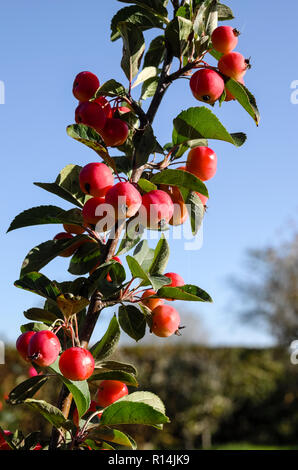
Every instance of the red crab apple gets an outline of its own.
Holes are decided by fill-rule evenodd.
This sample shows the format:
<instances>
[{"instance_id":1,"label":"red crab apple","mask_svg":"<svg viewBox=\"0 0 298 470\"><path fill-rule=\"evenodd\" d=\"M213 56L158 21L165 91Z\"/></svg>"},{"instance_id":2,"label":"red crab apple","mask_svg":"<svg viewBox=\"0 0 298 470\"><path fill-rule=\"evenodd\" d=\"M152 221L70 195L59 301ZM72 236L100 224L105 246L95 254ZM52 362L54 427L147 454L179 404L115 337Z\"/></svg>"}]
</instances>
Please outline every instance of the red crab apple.
<instances>
[{"instance_id":1,"label":"red crab apple","mask_svg":"<svg viewBox=\"0 0 298 470\"><path fill-rule=\"evenodd\" d=\"M100 133L106 145L106 146L117 147L123 145L126 140L128 136L129 132L129 127L125 122L118 118L108 118L104 127Z\"/></svg>"},{"instance_id":2,"label":"red crab apple","mask_svg":"<svg viewBox=\"0 0 298 470\"><path fill-rule=\"evenodd\" d=\"M154 295L156 295L156 291L155 291L152 289L148 289L142 294L141 301L142 303L151 310L163 304L164 304L164 299L158 298L147 298Z\"/></svg>"},{"instance_id":3,"label":"red crab apple","mask_svg":"<svg viewBox=\"0 0 298 470\"><path fill-rule=\"evenodd\" d=\"M238 36L241 34L238 30L230 26L218 26L213 32L211 38L214 49L222 54L226 54L232 51L237 46L238 40Z\"/></svg>"},{"instance_id":4,"label":"red crab apple","mask_svg":"<svg viewBox=\"0 0 298 470\"><path fill-rule=\"evenodd\" d=\"M33 377L38 375L38 373L36 369L32 366L31 366L28 371L28 373L29 377Z\"/></svg>"},{"instance_id":5,"label":"red crab apple","mask_svg":"<svg viewBox=\"0 0 298 470\"><path fill-rule=\"evenodd\" d=\"M60 342L57 336L52 332L48 330L43 330L36 333L31 339L29 343L28 350L28 357L34 362L41 367L45 367L50 365L55 362L58 357L61 347Z\"/></svg>"},{"instance_id":6,"label":"red crab apple","mask_svg":"<svg viewBox=\"0 0 298 470\"><path fill-rule=\"evenodd\" d=\"M144 225L148 228L154 229L158 229L170 221L173 215L174 211L174 205L172 200L170 196L165 191L161 190L153 190L149 192L144 194L142 198L142 206L140 210L140 215Z\"/></svg>"},{"instance_id":7,"label":"red crab apple","mask_svg":"<svg viewBox=\"0 0 298 470\"><path fill-rule=\"evenodd\" d=\"M30 362L30 360L28 357L28 346L31 339L36 333L37 332L31 331L27 331L19 336L16 342L16 348L21 357L28 362Z\"/></svg>"},{"instance_id":8,"label":"red crab apple","mask_svg":"<svg viewBox=\"0 0 298 470\"><path fill-rule=\"evenodd\" d=\"M85 225L91 226L91 228L95 229L99 232L105 232L111 229L115 224L115 212L113 208L107 203L105 197L95 197L88 200L85 204L82 210L82 214Z\"/></svg>"},{"instance_id":9,"label":"red crab apple","mask_svg":"<svg viewBox=\"0 0 298 470\"><path fill-rule=\"evenodd\" d=\"M174 210L173 215L169 222L170 225L174 226L178 226L184 224L184 223L188 218L188 212L187 207L183 200L176 200L178 201L173 201L174 203Z\"/></svg>"},{"instance_id":10,"label":"red crab apple","mask_svg":"<svg viewBox=\"0 0 298 470\"><path fill-rule=\"evenodd\" d=\"M188 171L198 177L200 180L205 181L211 179L215 175L217 167L217 157L214 151L208 147L198 146L191 149L188 155L187 159L187 163L186 167Z\"/></svg>"},{"instance_id":11,"label":"red crab apple","mask_svg":"<svg viewBox=\"0 0 298 470\"><path fill-rule=\"evenodd\" d=\"M114 181L114 177L112 171L106 164L98 162L92 162L83 167L79 175L79 182L81 190L85 193L90 195L94 197L103 197L107 192L113 185Z\"/></svg>"},{"instance_id":12,"label":"red crab apple","mask_svg":"<svg viewBox=\"0 0 298 470\"><path fill-rule=\"evenodd\" d=\"M110 118L113 117L113 112L110 104L107 99L103 96L100 96L93 101L98 104L99 104L102 108L106 116L106 118Z\"/></svg>"},{"instance_id":13,"label":"red crab apple","mask_svg":"<svg viewBox=\"0 0 298 470\"><path fill-rule=\"evenodd\" d=\"M75 111L75 119L78 124L84 124L95 129L99 133L101 133L106 124L107 118L102 106L94 101L92 102L87 101L79 104Z\"/></svg>"},{"instance_id":14,"label":"red crab apple","mask_svg":"<svg viewBox=\"0 0 298 470\"><path fill-rule=\"evenodd\" d=\"M117 219L129 218L135 215L139 209L142 202L142 198L139 192L134 185L128 182L119 182L110 189L107 193L105 199L107 204L109 204L114 208Z\"/></svg>"},{"instance_id":15,"label":"red crab apple","mask_svg":"<svg viewBox=\"0 0 298 470\"><path fill-rule=\"evenodd\" d=\"M185 281L184 280L179 274L171 272L167 273L165 273L164 276L170 278L171 280L171 282L165 286L169 287L177 287L185 285Z\"/></svg>"},{"instance_id":16,"label":"red crab apple","mask_svg":"<svg viewBox=\"0 0 298 470\"><path fill-rule=\"evenodd\" d=\"M222 94L224 90L224 81L220 75L216 71L209 69L201 69L193 74L190 80L190 87L193 95L197 100L202 101L206 103L213 104L219 99Z\"/></svg>"},{"instance_id":17,"label":"red crab apple","mask_svg":"<svg viewBox=\"0 0 298 470\"><path fill-rule=\"evenodd\" d=\"M95 92L96 92L100 85L99 79L96 75L91 72L87 71L80 72L75 78L73 85L73 94L78 100L82 102L87 101L94 96Z\"/></svg>"},{"instance_id":18,"label":"red crab apple","mask_svg":"<svg viewBox=\"0 0 298 470\"><path fill-rule=\"evenodd\" d=\"M6 436L8 437L13 435L13 433L8 430L5 430L1 431L0 432L0 450L12 450L12 449L7 442L5 438ZM3 434L1 433L3 432Z\"/></svg>"},{"instance_id":19,"label":"red crab apple","mask_svg":"<svg viewBox=\"0 0 298 470\"><path fill-rule=\"evenodd\" d=\"M115 380L105 380L100 383L96 396L96 401L99 407L104 408L110 405L124 396L128 394L128 389L125 383Z\"/></svg>"},{"instance_id":20,"label":"red crab apple","mask_svg":"<svg viewBox=\"0 0 298 470\"><path fill-rule=\"evenodd\" d=\"M226 54L221 57L218 63L218 67L220 72L224 75L234 79L238 81L244 76L248 68L250 68L250 64L249 59L245 59L243 55L238 52L233 51Z\"/></svg>"},{"instance_id":21,"label":"red crab apple","mask_svg":"<svg viewBox=\"0 0 298 470\"><path fill-rule=\"evenodd\" d=\"M176 309L170 306L166 305L162 305L155 308L152 312L152 321L151 332L160 337L166 337L170 336L175 333L178 329L180 324L180 318L179 314Z\"/></svg>"},{"instance_id":22,"label":"red crab apple","mask_svg":"<svg viewBox=\"0 0 298 470\"><path fill-rule=\"evenodd\" d=\"M88 379L93 373L95 364L94 359L91 353L86 349L79 347L73 347L64 351L60 357L59 362L59 367L61 372L63 376L70 380L77 381L82 381Z\"/></svg>"}]
</instances>

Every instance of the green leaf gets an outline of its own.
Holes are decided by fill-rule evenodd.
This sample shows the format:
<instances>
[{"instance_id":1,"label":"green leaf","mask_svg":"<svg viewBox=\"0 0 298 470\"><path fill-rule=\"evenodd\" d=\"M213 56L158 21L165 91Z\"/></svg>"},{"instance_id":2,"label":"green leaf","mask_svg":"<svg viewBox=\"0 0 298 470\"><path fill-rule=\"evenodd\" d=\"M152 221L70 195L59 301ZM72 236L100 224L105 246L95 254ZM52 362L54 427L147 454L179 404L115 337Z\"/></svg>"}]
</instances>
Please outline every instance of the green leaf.
<instances>
[{"instance_id":1,"label":"green leaf","mask_svg":"<svg viewBox=\"0 0 298 470\"><path fill-rule=\"evenodd\" d=\"M23 403L27 399L33 397L36 393L47 381L48 377L41 375L37 375L26 380L18 385L10 392L9 396L8 401L11 405L15 405Z\"/></svg>"},{"instance_id":2,"label":"green leaf","mask_svg":"<svg viewBox=\"0 0 298 470\"><path fill-rule=\"evenodd\" d=\"M123 305L119 307L118 319L119 317L119 323L124 332L128 334L132 338L136 341L138 341L144 337L146 329L146 322L145 317L141 311L137 308L131 305Z\"/></svg>"},{"instance_id":3,"label":"green leaf","mask_svg":"<svg viewBox=\"0 0 298 470\"><path fill-rule=\"evenodd\" d=\"M207 25L210 13L213 9L214 8L214 4L218 4L216 0L204 0L201 4L196 13L194 20L193 26L195 34L200 37L200 36L205 35L207 27Z\"/></svg>"},{"instance_id":4,"label":"green leaf","mask_svg":"<svg viewBox=\"0 0 298 470\"><path fill-rule=\"evenodd\" d=\"M157 186L153 184L153 183L148 180L144 178L140 178L138 181L138 185L140 189L144 192L149 192L157 189Z\"/></svg>"},{"instance_id":5,"label":"green leaf","mask_svg":"<svg viewBox=\"0 0 298 470\"><path fill-rule=\"evenodd\" d=\"M188 19L192 19L190 17L191 11L190 13L190 8L189 4L185 4L187 5L180 6L177 11L176 14L176 16L181 17Z\"/></svg>"},{"instance_id":6,"label":"green leaf","mask_svg":"<svg viewBox=\"0 0 298 470\"><path fill-rule=\"evenodd\" d=\"M132 88L136 87L137 86L143 82L147 80L157 76L158 72L158 70L156 67L152 66L150 66L143 68L143 70L138 74L137 78L132 86Z\"/></svg>"},{"instance_id":7,"label":"green leaf","mask_svg":"<svg viewBox=\"0 0 298 470\"><path fill-rule=\"evenodd\" d=\"M208 197L208 191L205 185L201 180L191 173L182 170L167 169L155 174L151 179L151 182L158 184L165 184L170 186L174 186L186 188L190 190L199 192L204 195Z\"/></svg>"},{"instance_id":8,"label":"green leaf","mask_svg":"<svg viewBox=\"0 0 298 470\"><path fill-rule=\"evenodd\" d=\"M99 261L100 257L100 249L99 244L92 241L82 244L71 258L70 263L68 270L71 274L76 275L82 275L90 272L92 268L94 268Z\"/></svg>"},{"instance_id":9,"label":"green leaf","mask_svg":"<svg viewBox=\"0 0 298 470\"><path fill-rule=\"evenodd\" d=\"M51 261L62 253L67 249L73 246L78 248L80 241L89 238L85 236L80 235L70 239L50 240L43 243L33 248L26 256L23 262L21 270L20 277L28 273L35 271L39 271Z\"/></svg>"},{"instance_id":10,"label":"green leaf","mask_svg":"<svg viewBox=\"0 0 298 470\"><path fill-rule=\"evenodd\" d=\"M123 55L121 63L121 66L126 76L131 83L133 79L137 75L140 65L141 60L145 49L145 43L142 31L138 28L132 24L128 23L120 22L118 25L118 29L122 37L123 41Z\"/></svg>"},{"instance_id":11,"label":"green leaf","mask_svg":"<svg viewBox=\"0 0 298 470\"><path fill-rule=\"evenodd\" d=\"M133 365L120 362L116 361L102 361L104 362L100 362L100 365L101 369L114 370L119 371L119 370L130 373L130 374L137 375L137 371ZM96 365L97 367L97 362Z\"/></svg>"},{"instance_id":12,"label":"green leaf","mask_svg":"<svg viewBox=\"0 0 298 470\"><path fill-rule=\"evenodd\" d=\"M154 254L154 258L150 267L149 272L151 275L155 275L162 274L164 271L167 265L170 253L170 248L168 243L163 233L155 249Z\"/></svg>"},{"instance_id":13,"label":"green leaf","mask_svg":"<svg viewBox=\"0 0 298 470\"><path fill-rule=\"evenodd\" d=\"M185 188L180 188L180 192L187 207L190 219L192 232L193 235L196 235L201 226L205 213L205 209L203 204L200 198L196 193Z\"/></svg>"},{"instance_id":14,"label":"green leaf","mask_svg":"<svg viewBox=\"0 0 298 470\"><path fill-rule=\"evenodd\" d=\"M57 318L61 318L63 317L59 317L54 313L53 312L38 308L31 308L24 312L25 319L26 318L35 321L39 322L43 322L48 324L52 324Z\"/></svg>"},{"instance_id":15,"label":"green leaf","mask_svg":"<svg viewBox=\"0 0 298 470\"><path fill-rule=\"evenodd\" d=\"M154 96L155 93L158 85L159 79L159 77L154 77L147 80L143 83L141 94L141 100L144 100L153 96Z\"/></svg>"},{"instance_id":16,"label":"green leaf","mask_svg":"<svg viewBox=\"0 0 298 470\"><path fill-rule=\"evenodd\" d=\"M109 324L108 328L106 332L100 341L95 344L90 348L90 352L97 361L101 361L109 357L114 352L117 347L120 337L120 330L118 321L116 315L114 315Z\"/></svg>"},{"instance_id":17,"label":"green leaf","mask_svg":"<svg viewBox=\"0 0 298 470\"><path fill-rule=\"evenodd\" d=\"M189 46L189 39L190 35L193 30L193 25L191 21L185 18L176 16L168 25L165 31L165 37L169 45L174 56L179 58L183 56L186 52Z\"/></svg>"},{"instance_id":18,"label":"green leaf","mask_svg":"<svg viewBox=\"0 0 298 470\"><path fill-rule=\"evenodd\" d=\"M57 297L62 294L61 293L60 289L51 281L47 277L40 273L36 272L32 272L25 275L14 283L15 286L32 292L49 299L56 301Z\"/></svg>"},{"instance_id":19,"label":"green leaf","mask_svg":"<svg viewBox=\"0 0 298 470\"><path fill-rule=\"evenodd\" d=\"M170 422L165 413L164 405L157 396L150 392L134 392L122 398L105 409L101 417L101 425L108 425L131 424L141 424L155 426Z\"/></svg>"},{"instance_id":20,"label":"green leaf","mask_svg":"<svg viewBox=\"0 0 298 470\"><path fill-rule=\"evenodd\" d=\"M218 24L218 0L215 0L211 3L210 8L210 9L208 17L206 24L206 35L207 35L211 36L214 30L217 28Z\"/></svg>"},{"instance_id":21,"label":"green leaf","mask_svg":"<svg viewBox=\"0 0 298 470\"><path fill-rule=\"evenodd\" d=\"M128 3L132 3L138 5L143 8L153 13L153 14L157 14L163 16L166 20L167 15L167 11L166 6L168 2L168 0L118 0L119 2Z\"/></svg>"},{"instance_id":22,"label":"green leaf","mask_svg":"<svg viewBox=\"0 0 298 470\"><path fill-rule=\"evenodd\" d=\"M223 4L219 4L218 7L218 20L221 21L231 20L235 18L234 17L232 10L227 6Z\"/></svg>"},{"instance_id":23,"label":"green leaf","mask_svg":"<svg viewBox=\"0 0 298 470\"><path fill-rule=\"evenodd\" d=\"M28 398L23 402L37 411L53 426L57 428L62 428L67 430L71 430L74 426L73 423L65 418L61 410L43 400L37 400Z\"/></svg>"},{"instance_id":24,"label":"green leaf","mask_svg":"<svg viewBox=\"0 0 298 470\"><path fill-rule=\"evenodd\" d=\"M173 121L174 127L177 133L173 132L173 145L184 143L188 141L204 138L209 139L215 139L225 141L240 147L246 140L246 135L242 133L229 134L228 132L215 115L210 110L205 107L192 107L180 113Z\"/></svg>"},{"instance_id":25,"label":"green leaf","mask_svg":"<svg viewBox=\"0 0 298 470\"><path fill-rule=\"evenodd\" d=\"M106 426L99 425L88 429L88 437L96 441L102 441L102 440L115 443L116 444L133 449L136 449L137 445L133 439L125 433L122 432L116 429L112 429Z\"/></svg>"},{"instance_id":26,"label":"green leaf","mask_svg":"<svg viewBox=\"0 0 298 470\"><path fill-rule=\"evenodd\" d=\"M158 36L152 40L146 53L144 57L144 68L146 68L152 66L156 68L158 68L164 57L165 53L165 40L164 36Z\"/></svg>"},{"instance_id":27,"label":"green leaf","mask_svg":"<svg viewBox=\"0 0 298 470\"><path fill-rule=\"evenodd\" d=\"M254 96L250 93L248 89L240 83L230 78L225 84L226 87L231 93L234 97L243 107L254 120L258 126L260 119L260 114Z\"/></svg>"},{"instance_id":28,"label":"green leaf","mask_svg":"<svg viewBox=\"0 0 298 470\"><path fill-rule=\"evenodd\" d=\"M148 161L150 154L154 153L157 144L156 139L153 132L152 126L148 124L143 131L136 132L133 138L133 143L135 150L135 167L137 168L143 165Z\"/></svg>"},{"instance_id":29,"label":"green leaf","mask_svg":"<svg viewBox=\"0 0 298 470\"><path fill-rule=\"evenodd\" d=\"M43 323L42 323L33 322L29 323L21 325L20 329L22 333L24 333L28 331L33 331L37 332L39 331L48 330L49 328L49 326Z\"/></svg>"},{"instance_id":30,"label":"green leaf","mask_svg":"<svg viewBox=\"0 0 298 470\"><path fill-rule=\"evenodd\" d=\"M154 255L154 250L149 247L147 240L142 240L136 247L133 253L133 258L137 261L144 271L145 273L149 272L149 266L151 265Z\"/></svg>"},{"instance_id":31,"label":"green leaf","mask_svg":"<svg viewBox=\"0 0 298 470\"><path fill-rule=\"evenodd\" d=\"M10 226L7 232L17 229L29 226L49 224L62 224L66 223L69 224L82 225L83 221L82 219L81 212L76 209L72 209L67 211L60 208L56 206L49 205L45 206L40 206L31 208L21 213L15 217Z\"/></svg>"},{"instance_id":32,"label":"green leaf","mask_svg":"<svg viewBox=\"0 0 298 470\"><path fill-rule=\"evenodd\" d=\"M115 80L111 79L106 82L102 84L95 94L95 98L102 96L117 97L122 97L126 96L126 91L123 85Z\"/></svg>"},{"instance_id":33,"label":"green leaf","mask_svg":"<svg viewBox=\"0 0 298 470\"><path fill-rule=\"evenodd\" d=\"M192 285L185 285L180 287L163 287L159 289L156 295L157 297L175 299L179 300L192 301L208 302L212 302L212 299L209 294L200 288L196 286Z\"/></svg>"},{"instance_id":34,"label":"green leaf","mask_svg":"<svg viewBox=\"0 0 298 470\"><path fill-rule=\"evenodd\" d=\"M71 381L64 377L61 373L59 367L59 360L52 364L47 368L50 372L55 373L68 389L71 394L72 394L78 411L79 417L83 416L88 410L90 406L91 400L88 382L86 381Z\"/></svg>"},{"instance_id":35,"label":"green leaf","mask_svg":"<svg viewBox=\"0 0 298 470\"><path fill-rule=\"evenodd\" d=\"M69 164L59 174L54 183L45 183L35 182L34 184L39 187L62 198L67 201L71 203L76 205L81 208L90 197L82 192L79 183L79 174L82 168L81 166Z\"/></svg>"},{"instance_id":36,"label":"green leaf","mask_svg":"<svg viewBox=\"0 0 298 470\"><path fill-rule=\"evenodd\" d=\"M109 166L115 171L116 170L115 165L113 160L110 156L104 142L99 134L92 128L82 124L74 124L68 126L66 130L68 135L74 139L82 143L92 149L100 156L101 156L105 163Z\"/></svg>"},{"instance_id":37,"label":"green leaf","mask_svg":"<svg viewBox=\"0 0 298 470\"><path fill-rule=\"evenodd\" d=\"M143 226L136 227L133 221L129 220L126 223L125 231L120 243L118 250L116 254L119 255L125 254L127 252L131 250L134 246L138 244L142 237L143 236L144 228Z\"/></svg>"},{"instance_id":38,"label":"green leaf","mask_svg":"<svg viewBox=\"0 0 298 470\"><path fill-rule=\"evenodd\" d=\"M117 28L119 22L123 22L130 23L134 25L143 31L153 28L162 28L162 21L158 17L147 10L143 9L138 6L130 6L122 9L117 12L112 19L111 24L111 41L115 41L121 36Z\"/></svg>"},{"instance_id":39,"label":"green leaf","mask_svg":"<svg viewBox=\"0 0 298 470\"><path fill-rule=\"evenodd\" d=\"M108 380L115 380L120 381L124 383L129 386L138 387L138 383L134 375L127 373L128 372L113 370L115 371L111 371L95 372L88 380L91 382L95 381Z\"/></svg>"}]
</instances>

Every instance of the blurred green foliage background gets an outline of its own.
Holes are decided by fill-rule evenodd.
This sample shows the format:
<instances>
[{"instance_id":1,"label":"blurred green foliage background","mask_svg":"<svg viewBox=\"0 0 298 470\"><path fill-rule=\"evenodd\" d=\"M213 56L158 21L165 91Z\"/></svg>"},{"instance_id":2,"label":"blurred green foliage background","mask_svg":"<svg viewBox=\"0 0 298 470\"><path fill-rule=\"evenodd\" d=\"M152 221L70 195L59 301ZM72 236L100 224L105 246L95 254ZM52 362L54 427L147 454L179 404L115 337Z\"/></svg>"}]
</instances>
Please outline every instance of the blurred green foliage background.
<instances>
[{"instance_id":1,"label":"blurred green foliage background","mask_svg":"<svg viewBox=\"0 0 298 470\"><path fill-rule=\"evenodd\" d=\"M171 420L171 424L165 426L164 431L159 431L149 427L133 426L126 426L126 430L136 439L140 449L158 449L245 448L296 448L298 441L298 367L291 364L289 351L283 348L259 349L235 348L211 348L187 345L163 347L149 346L122 347L114 358L135 364L139 372L140 389L148 390L158 394L166 402L167 413ZM11 347L6 349L6 364L0 367L0 389L1 397L0 425L6 429L14 430L19 428L26 434L40 428L42 437L50 434L50 427L40 415L22 405L13 407L5 402L4 398L15 385L27 378L29 366L20 359L15 349ZM55 403L59 392L58 381L54 378L37 393L37 397Z\"/></svg>"}]
</instances>

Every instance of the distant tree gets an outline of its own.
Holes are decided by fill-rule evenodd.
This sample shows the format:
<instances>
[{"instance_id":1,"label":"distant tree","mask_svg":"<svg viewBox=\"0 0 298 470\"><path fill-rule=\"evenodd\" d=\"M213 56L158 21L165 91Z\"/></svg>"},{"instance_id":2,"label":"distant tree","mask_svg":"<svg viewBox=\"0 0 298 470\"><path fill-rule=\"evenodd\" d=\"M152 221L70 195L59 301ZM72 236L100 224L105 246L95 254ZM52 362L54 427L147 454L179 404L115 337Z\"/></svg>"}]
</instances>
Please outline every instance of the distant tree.
<instances>
[{"instance_id":1,"label":"distant tree","mask_svg":"<svg viewBox=\"0 0 298 470\"><path fill-rule=\"evenodd\" d=\"M234 286L244 301L240 313L244 315L247 320L254 322L261 321L262 324L268 326L272 334L276 339L278 343L288 346L293 340L298 338L298 233L295 233L291 241L274 248L268 247L264 249L252 250L248 251L248 275L244 279L233 281Z\"/></svg>"}]
</instances>

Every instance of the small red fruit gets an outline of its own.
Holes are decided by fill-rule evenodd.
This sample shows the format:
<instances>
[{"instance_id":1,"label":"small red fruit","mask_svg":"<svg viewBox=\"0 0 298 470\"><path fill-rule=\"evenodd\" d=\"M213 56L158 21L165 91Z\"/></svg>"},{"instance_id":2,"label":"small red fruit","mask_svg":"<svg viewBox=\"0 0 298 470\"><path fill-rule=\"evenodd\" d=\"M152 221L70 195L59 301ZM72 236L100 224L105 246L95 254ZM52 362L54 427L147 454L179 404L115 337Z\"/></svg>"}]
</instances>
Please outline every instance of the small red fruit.
<instances>
[{"instance_id":1,"label":"small red fruit","mask_svg":"<svg viewBox=\"0 0 298 470\"><path fill-rule=\"evenodd\" d=\"M3 430L3 434L2 433L0 430L0 450L12 450L12 449L7 442L5 438L7 436L11 436L14 434L8 430ZM4 434L4 437L3 435Z\"/></svg>"},{"instance_id":2,"label":"small red fruit","mask_svg":"<svg viewBox=\"0 0 298 470\"><path fill-rule=\"evenodd\" d=\"M92 102L87 101L79 104L75 111L75 119L78 124L84 124L95 129L99 133L101 133L106 124L107 118L105 113L103 109L99 104L94 101Z\"/></svg>"},{"instance_id":3,"label":"small red fruit","mask_svg":"<svg viewBox=\"0 0 298 470\"><path fill-rule=\"evenodd\" d=\"M43 330L36 333L31 339L29 343L28 350L28 357L38 365L41 367L45 367L50 365L55 362L58 357L61 347L60 342L57 336L52 332L48 330Z\"/></svg>"},{"instance_id":4,"label":"small red fruit","mask_svg":"<svg viewBox=\"0 0 298 470\"><path fill-rule=\"evenodd\" d=\"M107 192L113 185L114 181L114 177L112 172L106 164L98 162L93 162L95 163L90 163L83 167L79 175L79 182L81 190L85 193L90 195L94 197L103 197Z\"/></svg>"},{"instance_id":5,"label":"small red fruit","mask_svg":"<svg viewBox=\"0 0 298 470\"><path fill-rule=\"evenodd\" d=\"M248 68L250 68L250 63L248 59L245 59L243 55L238 52L229 52L221 57L218 63L219 70L222 74L234 79L238 81L244 76Z\"/></svg>"},{"instance_id":6,"label":"small red fruit","mask_svg":"<svg viewBox=\"0 0 298 470\"><path fill-rule=\"evenodd\" d=\"M177 287L185 285L185 281L184 280L179 274L171 272L164 274L164 276L170 278L171 280L171 282L165 286L169 287Z\"/></svg>"},{"instance_id":7,"label":"small red fruit","mask_svg":"<svg viewBox=\"0 0 298 470\"><path fill-rule=\"evenodd\" d=\"M206 181L212 178L216 174L217 164L217 157L214 151L208 147L200 146L192 148L188 155L186 167L188 171L198 177L201 181Z\"/></svg>"},{"instance_id":8,"label":"small red fruit","mask_svg":"<svg viewBox=\"0 0 298 470\"><path fill-rule=\"evenodd\" d=\"M28 371L28 373L29 377L33 377L38 375L38 373L36 369L32 366L31 366Z\"/></svg>"},{"instance_id":9,"label":"small red fruit","mask_svg":"<svg viewBox=\"0 0 298 470\"><path fill-rule=\"evenodd\" d=\"M224 81L220 75L216 71L208 69L201 69L193 74L190 80L190 87L194 97L198 100L206 103L213 104L219 99L222 94L224 90Z\"/></svg>"},{"instance_id":10,"label":"small red fruit","mask_svg":"<svg viewBox=\"0 0 298 470\"><path fill-rule=\"evenodd\" d=\"M199 197L203 205L206 206L207 200L208 202L208 197L207 197L202 194L198 192L195 193L199 196Z\"/></svg>"},{"instance_id":11,"label":"small red fruit","mask_svg":"<svg viewBox=\"0 0 298 470\"><path fill-rule=\"evenodd\" d=\"M214 49L222 54L226 54L232 51L237 45L238 41L238 37L241 33L236 29L229 26L218 26L213 32L211 38Z\"/></svg>"},{"instance_id":12,"label":"small red fruit","mask_svg":"<svg viewBox=\"0 0 298 470\"><path fill-rule=\"evenodd\" d=\"M70 224L63 224L63 227L64 229L67 233L79 235L84 233L86 229L78 225Z\"/></svg>"},{"instance_id":13,"label":"small red fruit","mask_svg":"<svg viewBox=\"0 0 298 470\"><path fill-rule=\"evenodd\" d=\"M105 198L103 197L93 197L88 200L84 205L83 209L82 210L82 216L85 224L90 225L88 224L95 225L96 225L98 221L103 217L95 215L97 207L105 203Z\"/></svg>"},{"instance_id":14,"label":"small red fruit","mask_svg":"<svg viewBox=\"0 0 298 470\"><path fill-rule=\"evenodd\" d=\"M176 309L170 306L166 305L162 305L155 308L152 312L152 323L151 330L156 336L163 337L168 337L175 333L178 329L180 324L180 318L179 314Z\"/></svg>"},{"instance_id":15,"label":"small red fruit","mask_svg":"<svg viewBox=\"0 0 298 470\"><path fill-rule=\"evenodd\" d=\"M111 118L106 120L106 124L100 133L106 145L106 146L117 147L123 145L126 140L128 136L129 132L129 127L125 122L118 118Z\"/></svg>"},{"instance_id":16,"label":"small red fruit","mask_svg":"<svg viewBox=\"0 0 298 470\"><path fill-rule=\"evenodd\" d=\"M178 226L183 224L188 218L188 212L187 207L183 200L176 200L178 201L173 201L174 203L174 210L173 215L169 222L170 226Z\"/></svg>"},{"instance_id":17,"label":"small red fruit","mask_svg":"<svg viewBox=\"0 0 298 470\"><path fill-rule=\"evenodd\" d=\"M19 336L16 342L16 348L18 352L25 361L30 362L30 360L28 357L28 346L31 339L31 338L37 333L33 331L29 331L24 333Z\"/></svg>"},{"instance_id":18,"label":"small red fruit","mask_svg":"<svg viewBox=\"0 0 298 470\"><path fill-rule=\"evenodd\" d=\"M152 310L161 305L164 304L164 299L158 298L147 298L154 295L156 295L156 291L152 290L154 289L149 289L143 292L141 299L142 303L151 310Z\"/></svg>"},{"instance_id":19,"label":"small red fruit","mask_svg":"<svg viewBox=\"0 0 298 470\"><path fill-rule=\"evenodd\" d=\"M88 100L93 97L100 85L98 77L94 74L88 71L83 71L76 76L73 85L73 94L78 100L83 102Z\"/></svg>"},{"instance_id":20,"label":"small red fruit","mask_svg":"<svg viewBox=\"0 0 298 470\"><path fill-rule=\"evenodd\" d=\"M97 405L104 408L110 405L129 393L126 384L116 380L105 380L100 383L96 396Z\"/></svg>"},{"instance_id":21,"label":"small red fruit","mask_svg":"<svg viewBox=\"0 0 298 470\"><path fill-rule=\"evenodd\" d=\"M107 193L105 199L107 204L109 204L114 208L117 219L125 218L129 218L135 215L139 209L142 202L142 198L139 192L135 187L135 186L128 182L119 182L110 189Z\"/></svg>"},{"instance_id":22,"label":"small red fruit","mask_svg":"<svg viewBox=\"0 0 298 470\"><path fill-rule=\"evenodd\" d=\"M72 347L63 352L60 358L59 363L59 367L62 375L70 380L76 381L80 381L88 379L93 373L95 364L94 359L91 353L86 349L79 347Z\"/></svg>"},{"instance_id":23,"label":"small red fruit","mask_svg":"<svg viewBox=\"0 0 298 470\"><path fill-rule=\"evenodd\" d=\"M154 229L161 228L164 224L169 223L173 215L174 211L174 205L172 200L170 196L165 191L161 190L153 190L143 195L142 200L142 206L140 210L140 215L143 220L143 224L149 228Z\"/></svg>"},{"instance_id":24,"label":"small red fruit","mask_svg":"<svg viewBox=\"0 0 298 470\"><path fill-rule=\"evenodd\" d=\"M97 98L93 101L95 102L101 106L106 116L106 118L110 118L113 117L113 112L109 102L108 101L104 96L102 96Z\"/></svg>"}]
</instances>

